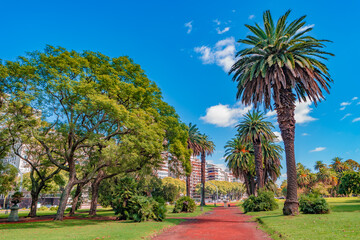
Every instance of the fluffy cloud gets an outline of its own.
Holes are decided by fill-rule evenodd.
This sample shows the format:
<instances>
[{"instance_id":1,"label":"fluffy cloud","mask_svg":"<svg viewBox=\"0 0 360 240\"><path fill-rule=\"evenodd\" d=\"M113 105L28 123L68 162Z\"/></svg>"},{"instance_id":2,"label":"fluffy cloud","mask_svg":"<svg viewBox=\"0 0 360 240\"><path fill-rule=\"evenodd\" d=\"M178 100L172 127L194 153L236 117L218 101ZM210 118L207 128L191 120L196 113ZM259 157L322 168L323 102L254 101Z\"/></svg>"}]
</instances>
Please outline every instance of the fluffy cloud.
<instances>
[{"instance_id":1,"label":"fluffy cloud","mask_svg":"<svg viewBox=\"0 0 360 240\"><path fill-rule=\"evenodd\" d=\"M221 31L219 27L217 28L216 29L216 30L218 34L222 34L230 30L230 27L226 27L222 30Z\"/></svg>"},{"instance_id":2,"label":"fluffy cloud","mask_svg":"<svg viewBox=\"0 0 360 240\"><path fill-rule=\"evenodd\" d=\"M296 101L295 116L296 123L302 124L303 123L309 122L317 120L317 119L312 117L309 115L312 110L312 108L310 108L310 105L313 104L309 101L303 102Z\"/></svg>"},{"instance_id":3,"label":"fluffy cloud","mask_svg":"<svg viewBox=\"0 0 360 240\"><path fill-rule=\"evenodd\" d=\"M213 124L219 127L225 127L234 126L237 122L238 124L239 119L250 110L253 108L250 106L245 106L239 103L232 107L228 105L219 104L214 106L212 106L206 109L206 115L199 118L202 120L207 123Z\"/></svg>"},{"instance_id":4,"label":"fluffy cloud","mask_svg":"<svg viewBox=\"0 0 360 240\"><path fill-rule=\"evenodd\" d=\"M352 120L352 122L356 122L360 121L360 118L356 118Z\"/></svg>"},{"instance_id":5,"label":"fluffy cloud","mask_svg":"<svg viewBox=\"0 0 360 240\"><path fill-rule=\"evenodd\" d=\"M358 97L353 97L352 99L353 101L358 99Z\"/></svg>"},{"instance_id":6,"label":"fluffy cloud","mask_svg":"<svg viewBox=\"0 0 360 240\"><path fill-rule=\"evenodd\" d=\"M310 134L306 133L302 133L302 136L308 136Z\"/></svg>"},{"instance_id":7,"label":"fluffy cloud","mask_svg":"<svg viewBox=\"0 0 360 240\"><path fill-rule=\"evenodd\" d=\"M274 131L276 132L273 132L277 138L276 137L275 142L283 142L283 140L280 132Z\"/></svg>"},{"instance_id":8,"label":"fluffy cloud","mask_svg":"<svg viewBox=\"0 0 360 240\"><path fill-rule=\"evenodd\" d=\"M255 15L251 15L247 18L250 20L251 20L256 17L255 16Z\"/></svg>"},{"instance_id":9,"label":"fluffy cloud","mask_svg":"<svg viewBox=\"0 0 360 240\"><path fill-rule=\"evenodd\" d=\"M346 106L352 105L351 104L351 102L343 102L339 105L341 106L340 110L345 110Z\"/></svg>"},{"instance_id":10,"label":"fluffy cloud","mask_svg":"<svg viewBox=\"0 0 360 240\"><path fill-rule=\"evenodd\" d=\"M192 24L193 21L191 21L184 24L184 25L187 29L187 34L190 34L192 30L193 27Z\"/></svg>"},{"instance_id":11,"label":"fluffy cloud","mask_svg":"<svg viewBox=\"0 0 360 240\"><path fill-rule=\"evenodd\" d=\"M203 46L194 48L195 52L201 54L200 59L202 60L203 64L215 64L223 68L224 71L227 72L231 69L232 66L235 62L235 55L236 51L235 46L235 41L234 37L230 37L225 39L224 39L217 42L214 47Z\"/></svg>"},{"instance_id":12,"label":"fluffy cloud","mask_svg":"<svg viewBox=\"0 0 360 240\"><path fill-rule=\"evenodd\" d=\"M325 147L316 147L316 148L310 151L311 152L318 152L323 151L327 148Z\"/></svg>"}]
</instances>

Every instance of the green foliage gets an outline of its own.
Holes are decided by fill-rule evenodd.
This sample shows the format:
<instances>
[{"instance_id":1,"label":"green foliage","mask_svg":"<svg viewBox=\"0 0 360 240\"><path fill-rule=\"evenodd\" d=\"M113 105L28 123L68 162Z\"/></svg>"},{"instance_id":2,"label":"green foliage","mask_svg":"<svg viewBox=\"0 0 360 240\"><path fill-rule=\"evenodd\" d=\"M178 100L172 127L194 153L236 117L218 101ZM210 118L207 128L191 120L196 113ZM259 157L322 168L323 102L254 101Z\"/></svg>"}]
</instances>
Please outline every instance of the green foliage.
<instances>
[{"instance_id":1,"label":"green foliage","mask_svg":"<svg viewBox=\"0 0 360 240\"><path fill-rule=\"evenodd\" d=\"M45 206L41 206L41 207L37 209L40 211L48 211L49 209L49 208ZM51 210L51 209L50 208L50 210Z\"/></svg>"},{"instance_id":2,"label":"green foliage","mask_svg":"<svg viewBox=\"0 0 360 240\"><path fill-rule=\"evenodd\" d=\"M279 207L276 201L275 202L274 194L273 192L260 190L258 194L258 196L251 195L249 198L244 201L243 206L245 213L250 212L267 211L271 211L276 209Z\"/></svg>"},{"instance_id":3,"label":"green foliage","mask_svg":"<svg viewBox=\"0 0 360 240\"><path fill-rule=\"evenodd\" d=\"M1 160L0 163L0 194L8 195L6 194L11 191L16 185L16 182L15 182L18 171L15 167L9 164L3 164Z\"/></svg>"},{"instance_id":4,"label":"green foliage","mask_svg":"<svg viewBox=\"0 0 360 240\"><path fill-rule=\"evenodd\" d=\"M360 194L360 172L345 172L343 176L342 176L340 180L339 191L340 194L347 194L345 195L352 194Z\"/></svg>"},{"instance_id":5,"label":"green foliage","mask_svg":"<svg viewBox=\"0 0 360 240\"><path fill-rule=\"evenodd\" d=\"M330 208L328 204L324 198L317 194L309 194L307 195L303 195L300 197L299 204L300 211L301 211L305 214L325 214L330 212Z\"/></svg>"},{"instance_id":6,"label":"green foliage","mask_svg":"<svg viewBox=\"0 0 360 240\"><path fill-rule=\"evenodd\" d=\"M49 210L52 211L57 211L58 210L58 206L52 206L52 208L51 206Z\"/></svg>"},{"instance_id":7,"label":"green foliage","mask_svg":"<svg viewBox=\"0 0 360 240\"><path fill-rule=\"evenodd\" d=\"M119 198L114 200L113 204L113 208L115 212L119 219L129 220L133 220L139 222L150 220L150 219L158 221L162 221L165 217L166 207L164 202L160 203L154 200L153 198L144 196L133 195L124 202L122 196L119 196Z\"/></svg>"},{"instance_id":8,"label":"green foliage","mask_svg":"<svg viewBox=\"0 0 360 240\"><path fill-rule=\"evenodd\" d=\"M191 198L187 196L184 196L180 198L176 201L173 211L173 213L188 212L194 212L196 208L196 206L195 201Z\"/></svg>"}]
</instances>

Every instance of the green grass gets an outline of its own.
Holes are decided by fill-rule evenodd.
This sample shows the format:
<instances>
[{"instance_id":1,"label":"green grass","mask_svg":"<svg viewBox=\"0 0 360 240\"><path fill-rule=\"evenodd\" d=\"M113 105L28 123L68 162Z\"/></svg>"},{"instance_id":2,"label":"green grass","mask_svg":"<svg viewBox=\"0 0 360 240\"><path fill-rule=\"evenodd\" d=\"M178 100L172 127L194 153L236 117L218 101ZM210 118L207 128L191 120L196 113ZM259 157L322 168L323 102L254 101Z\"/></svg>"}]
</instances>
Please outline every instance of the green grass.
<instances>
[{"instance_id":1,"label":"green grass","mask_svg":"<svg viewBox=\"0 0 360 240\"><path fill-rule=\"evenodd\" d=\"M93 220L89 219L77 220L51 221L14 224L0 224L0 239L10 239L14 240L19 239L44 239L48 240L57 239L75 239L79 240L84 239L140 239L148 238L159 232L160 232L169 227L174 226L185 220L181 219L174 219L174 217L194 217L200 215L213 209L213 206L205 206L202 212L199 206L197 207L194 213L179 213L177 214L171 213L173 206L167 206L168 210L167 218L162 222L149 221L149 222L136 223L131 221L123 221ZM110 209L101 209L96 213L101 216L114 216L114 212ZM76 215L86 218L87 216L86 210L79 210ZM41 212L37 212L41 215L52 215L56 213L51 211L45 211ZM19 214L24 217L28 214L28 211L24 211ZM0 217L6 217L3 213Z\"/></svg>"},{"instance_id":2,"label":"green grass","mask_svg":"<svg viewBox=\"0 0 360 240\"><path fill-rule=\"evenodd\" d=\"M350 197L352 198L326 198L327 202L330 204L331 210L330 214L313 215L309 214L301 214L297 216L282 216L283 201L279 202L279 209L274 211L266 212L247 213L247 214L255 217L253 218L260 222L262 228L271 235L272 239L309 239L313 240L338 239L360 239L360 198Z\"/></svg>"}]
</instances>

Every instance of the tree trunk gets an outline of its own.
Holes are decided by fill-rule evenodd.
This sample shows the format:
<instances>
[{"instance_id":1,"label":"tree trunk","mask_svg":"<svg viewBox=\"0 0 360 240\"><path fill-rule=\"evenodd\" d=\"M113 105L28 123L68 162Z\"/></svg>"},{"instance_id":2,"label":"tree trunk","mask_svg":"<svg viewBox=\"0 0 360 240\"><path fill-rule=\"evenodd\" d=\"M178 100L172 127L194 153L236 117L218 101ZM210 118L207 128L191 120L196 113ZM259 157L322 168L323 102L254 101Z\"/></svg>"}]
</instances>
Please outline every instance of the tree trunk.
<instances>
[{"instance_id":1,"label":"tree trunk","mask_svg":"<svg viewBox=\"0 0 360 240\"><path fill-rule=\"evenodd\" d=\"M250 175L249 182L250 180L250 185L251 195L256 195L255 181L253 177L251 176Z\"/></svg>"},{"instance_id":2,"label":"tree trunk","mask_svg":"<svg viewBox=\"0 0 360 240\"><path fill-rule=\"evenodd\" d=\"M190 188L191 188L190 184L191 172L188 177L187 175L186 178L186 195L189 197L191 197Z\"/></svg>"},{"instance_id":3,"label":"tree trunk","mask_svg":"<svg viewBox=\"0 0 360 240\"><path fill-rule=\"evenodd\" d=\"M91 192L92 196L90 210L89 215L91 216L95 216L96 214L98 199L99 190L99 186L101 182L104 178L104 171L102 170L100 170L98 174L96 179L93 182L91 186Z\"/></svg>"},{"instance_id":4,"label":"tree trunk","mask_svg":"<svg viewBox=\"0 0 360 240\"><path fill-rule=\"evenodd\" d=\"M246 190L249 197L251 194L250 187L249 183L248 176L244 174L244 180L246 188Z\"/></svg>"},{"instance_id":5,"label":"tree trunk","mask_svg":"<svg viewBox=\"0 0 360 240\"><path fill-rule=\"evenodd\" d=\"M68 198L72 189L74 185L74 178L69 178L69 182L68 183L64 189L62 193L60 198L58 210L56 215L54 219L55 220L57 220L62 221L64 216L64 211L65 213Z\"/></svg>"},{"instance_id":6,"label":"tree trunk","mask_svg":"<svg viewBox=\"0 0 360 240\"><path fill-rule=\"evenodd\" d=\"M74 215L76 210L77 210L77 206L80 196L82 192L82 187L83 189L84 184L78 184L76 190L73 200L72 205L72 207L69 214L72 215Z\"/></svg>"},{"instance_id":7,"label":"tree trunk","mask_svg":"<svg viewBox=\"0 0 360 240\"><path fill-rule=\"evenodd\" d=\"M260 140L253 143L254 148L255 162L256 179L257 185L256 185L258 190L263 188L264 187L263 174L263 160L261 144Z\"/></svg>"},{"instance_id":8,"label":"tree trunk","mask_svg":"<svg viewBox=\"0 0 360 240\"><path fill-rule=\"evenodd\" d=\"M283 210L283 215L296 215L299 213L298 209L299 205L297 197L297 178L295 156L294 148L295 132L295 119L294 115L295 107L295 96L290 89L280 89L280 103L275 105L276 111L277 111L279 127L281 131L281 135L283 139L285 148L286 159L287 175L287 194L286 199Z\"/></svg>"},{"instance_id":9,"label":"tree trunk","mask_svg":"<svg viewBox=\"0 0 360 240\"><path fill-rule=\"evenodd\" d=\"M205 154L203 151L201 154L201 201L200 206L204 206L206 205L205 202L205 180L206 182L205 175L205 170L206 172L205 165L206 163Z\"/></svg>"},{"instance_id":10,"label":"tree trunk","mask_svg":"<svg viewBox=\"0 0 360 240\"><path fill-rule=\"evenodd\" d=\"M39 194L35 192L31 192L31 204L30 211L28 215L28 217L36 217L37 211L37 206L38 198Z\"/></svg>"}]
</instances>

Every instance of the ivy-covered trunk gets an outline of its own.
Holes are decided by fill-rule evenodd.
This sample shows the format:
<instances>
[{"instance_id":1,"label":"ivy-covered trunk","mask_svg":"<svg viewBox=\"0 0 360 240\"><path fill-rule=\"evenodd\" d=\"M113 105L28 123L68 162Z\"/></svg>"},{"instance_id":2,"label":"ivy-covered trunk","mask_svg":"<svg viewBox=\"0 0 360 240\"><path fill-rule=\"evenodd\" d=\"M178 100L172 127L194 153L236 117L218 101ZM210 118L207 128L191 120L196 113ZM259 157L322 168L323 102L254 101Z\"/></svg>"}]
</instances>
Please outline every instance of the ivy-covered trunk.
<instances>
[{"instance_id":1,"label":"ivy-covered trunk","mask_svg":"<svg viewBox=\"0 0 360 240\"><path fill-rule=\"evenodd\" d=\"M287 177L287 194L286 199L283 210L283 215L296 215L299 213L298 209L299 205L297 197L297 178L295 156L294 146L295 134L295 113L294 115L295 107L295 96L290 89L280 89L280 103L275 103L275 108L277 112L279 126L284 143L286 157Z\"/></svg>"},{"instance_id":2,"label":"ivy-covered trunk","mask_svg":"<svg viewBox=\"0 0 360 240\"><path fill-rule=\"evenodd\" d=\"M191 188L190 184L191 172L188 177L187 175L186 178L186 196L191 197L190 188Z\"/></svg>"}]
</instances>

